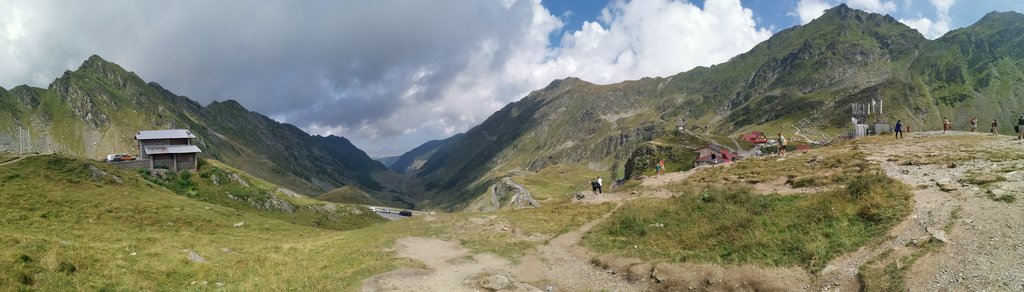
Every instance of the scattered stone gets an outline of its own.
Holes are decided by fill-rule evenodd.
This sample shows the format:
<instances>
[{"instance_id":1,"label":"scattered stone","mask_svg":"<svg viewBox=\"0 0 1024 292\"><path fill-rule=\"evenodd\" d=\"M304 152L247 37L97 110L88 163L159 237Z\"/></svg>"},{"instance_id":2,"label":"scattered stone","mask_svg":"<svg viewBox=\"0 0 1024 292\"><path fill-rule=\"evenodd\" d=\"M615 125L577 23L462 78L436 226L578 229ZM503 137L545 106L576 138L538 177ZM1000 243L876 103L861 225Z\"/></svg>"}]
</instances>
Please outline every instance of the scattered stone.
<instances>
[{"instance_id":1,"label":"scattered stone","mask_svg":"<svg viewBox=\"0 0 1024 292\"><path fill-rule=\"evenodd\" d=\"M958 166L955 162L951 162L948 166L948 168L957 168Z\"/></svg>"},{"instance_id":2,"label":"scattered stone","mask_svg":"<svg viewBox=\"0 0 1024 292\"><path fill-rule=\"evenodd\" d=\"M111 180L119 184L123 183L123 180L119 177L115 175L110 174L92 165L88 165L91 172L91 176L92 180L97 182L101 180L106 177L110 177Z\"/></svg>"},{"instance_id":3,"label":"scattered stone","mask_svg":"<svg viewBox=\"0 0 1024 292\"><path fill-rule=\"evenodd\" d=\"M215 285L218 287L222 287L226 284L222 282L215 282Z\"/></svg>"},{"instance_id":4,"label":"scattered stone","mask_svg":"<svg viewBox=\"0 0 1024 292\"><path fill-rule=\"evenodd\" d=\"M233 173L231 173L228 175L230 179L244 186L245 187L251 187L249 183L243 178L237 174Z\"/></svg>"},{"instance_id":5,"label":"scattered stone","mask_svg":"<svg viewBox=\"0 0 1024 292\"><path fill-rule=\"evenodd\" d=\"M238 228L243 227L245 224L244 220L243 222L240 222L233 225L233 227Z\"/></svg>"},{"instance_id":6,"label":"scattered stone","mask_svg":"<svg viewBox=\"0 0 1024 292\"><path fill-rule=\"evenodd\" d=\"M195 263L204 263L208 261L203 257L193 251L189 250L185 250L187 251L187 259Z\"/></svg>"},{"instance_id":7,"label":"scattered stone","mask_svg":"<svg viewBox=\"0 0 1024 292\"><path fill-rule=\"evenodd\" d=\"M945 192L950 192L958 190L961 187L957 184L949 181L940 181L936 183L938 184L939 189Z\"/></svg>"},{"instance_id":8,"label":"scattered stone","mask_svg":"<svg viewBox=\"0 0 1024 292\"><path fill-rule=\"evenodd\" d=\"M495 274L484 277L480 279L480 286L487 289L494 291L500 290L508 288L512 285L512 281L507 277L503 275L499 275Z\"/></svg>"},{"instance_id":9,"label":"scattered stone","mask_svg":"<svg viewBox=\"0 0 1024 292\"><path fill-rule=\"evenodd\" d=\"M132 256L136 256L138 254L135 252L133 252L128 255Z\"/></svg>"},{"instance_id":10,"label":"scattered stone","mask_svg":"<svg viewBox=\"0 0 1024 292\"><path fill-rule=\"evenodd\" d=\"M927 227L926 230L934 239L940 241L944 243L949 243L949 241L944 231L940 229L929 227Z\"/></svg>"},{"instance_id":11,"label":"scattered stone","mask_svg":"<svg viewBox=\"0 0 1024 292\"><path fill-rule=\"evenodd\" d=\"M586 196L587 192L585 191L580 191L575 194L575 198L578 200L583 200Z\"/></svg>"}]
</instances>

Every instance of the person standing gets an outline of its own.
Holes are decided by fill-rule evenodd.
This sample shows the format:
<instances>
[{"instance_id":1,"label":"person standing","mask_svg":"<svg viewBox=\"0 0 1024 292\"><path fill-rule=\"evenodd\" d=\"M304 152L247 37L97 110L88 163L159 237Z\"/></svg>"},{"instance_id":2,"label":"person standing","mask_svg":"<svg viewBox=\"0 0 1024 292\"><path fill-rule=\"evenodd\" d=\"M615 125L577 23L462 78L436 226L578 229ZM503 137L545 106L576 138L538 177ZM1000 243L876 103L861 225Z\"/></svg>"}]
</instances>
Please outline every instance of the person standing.
<instances>
[{"instance_id":1,"label":"person standing","mask_svg":"<svg viewBox=\"0 0 1024 292\"><path fill-rule=\"evenodd\" d=\"M783 137L781 132L779 132L778 135L778 157L785 157L785 147L790 144L787 143L784 136Z\"/></svg>"},{"instance_id":2,"label":"person standing","mask_svg":"<svg viewBox=\"0 0 1024 292\"><path fill-rule=\"evenodd\" d=\"M659 162L659 175L663 175L663 174L665 170L665 163L664 159L661 159Z\"/></svg>"},{"instance_id":3,"label":"person standing","mask_svg":"<svg viewBox=\"0 0 1024 292\"><path fill-rule=\"evenodd\" d=\"M1018 120L1017 127L1018 139L1020 139L1024 138L1024 114L1022 114Z\"/></svg>"},{"instance_id":4,"label":"person standing","mask_svg":"<svg viewBox=\"0 0 1024 292\"><path fill-rule=\"evenodd\" d=\"M596 181L597 187L597 191L598 195L602 195L602 180L600 176L598 176Z\"/></svg>"},{"instance_id":5,"label":"person standing","mask_svg":"<svg viewBox=\"0 0 1024 292\"><path fill-rule=\"evenodd\" d=\"M592 187L592 192L595 196L597 194L599 186L597 180L595 179L596 180L591 180L590 183Z\"/></svg>"},{"instance_id":6,"label":"person standing","mask_svg":"<svg viewBox=\"0 0 1024 292\"><path fill-rule=\"evenodd\" d=\"M943 118L943 131L944 135L947 131L951 130L951 124L948 118Z\"/></svg>"},{"instance_id":7,"label":"person standing","mask_svg":"<svg viewBox=\"0 0 1024 292\"><path fill-rule=\"evenodd\" d=\"M972 118L970 121L971 130L972 132L976 132L977 130L977 119L976 117L972 117Z\"/></svg>"},{"instance_id":8,"label":"person standing","mask_svg":"<svg viewBox=\"0 0 1024 292\"><path fill-rule=\"evenodd\" d=\"M713 165L716 164L718 164L718 161L716 153L712 153L710 158Z\"/></svg>"},{"instance_id":9,"label":"person standing","mask_svg":"<svg viewBox=\"0 0 1024 292\"><path fill-rule=\"evenodd\" d=\"M903 135L901 119L900 121L899 119L895 125L894 130L896 138L897 139L903 138Z\"/></svg>"},{"instance_id":10,"label":"person standing","mask_svg":"<svg viewBox=\"0 0 1024 292\"><path fill-rule=\"evenodd\" d=\"M998 135L998 129L997 131L998 126L998 122L997 119L993 119L991 126L991 130L990 130L992 135Z\"/></svg>"},{"instance_id":11,"label":"person standing","mask_svg":"<svg viewBox=\"0 0 1024 292\"><path fill-rule=\"evenodd\" d=\"M660 176L661 172L661 166L660 162L657 162L655 165L655 175L656 177Z\"/></svg>"}]
</instances>

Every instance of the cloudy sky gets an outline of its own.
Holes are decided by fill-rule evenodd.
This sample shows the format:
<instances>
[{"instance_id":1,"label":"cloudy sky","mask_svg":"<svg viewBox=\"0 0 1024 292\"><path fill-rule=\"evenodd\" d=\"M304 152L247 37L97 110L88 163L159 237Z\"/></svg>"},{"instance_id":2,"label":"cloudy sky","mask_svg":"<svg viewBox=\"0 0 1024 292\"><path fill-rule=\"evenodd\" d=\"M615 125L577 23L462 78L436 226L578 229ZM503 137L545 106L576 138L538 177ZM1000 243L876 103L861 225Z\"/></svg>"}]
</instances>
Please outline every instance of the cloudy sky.
<instances>
[{"instance_id":1,"label":"cloudy sky","mask_svg":"<svg viewBox=\"0 0 1024 292\"><path fill-rule=\"evenodd\" d=\"M0 0L0 86L10 88L20 84L45 87L65 70L77 68L89 55L97 54L167 88L205 104L215 100L235 99L250 109L300 127L312 134L345 136L372 156L397 155L424 142L466 131L503 106L556 79L572 76L603 84L651 76L667 76L693 68L720 63L766 39L779 30L809 22L830 7L843 2L854 8L889 14L931 38L973 23L989 11L1024 11L1023 0L636 0L630 1L510 0L226 1L80 1Z\"/></svg>"}]
</instances>

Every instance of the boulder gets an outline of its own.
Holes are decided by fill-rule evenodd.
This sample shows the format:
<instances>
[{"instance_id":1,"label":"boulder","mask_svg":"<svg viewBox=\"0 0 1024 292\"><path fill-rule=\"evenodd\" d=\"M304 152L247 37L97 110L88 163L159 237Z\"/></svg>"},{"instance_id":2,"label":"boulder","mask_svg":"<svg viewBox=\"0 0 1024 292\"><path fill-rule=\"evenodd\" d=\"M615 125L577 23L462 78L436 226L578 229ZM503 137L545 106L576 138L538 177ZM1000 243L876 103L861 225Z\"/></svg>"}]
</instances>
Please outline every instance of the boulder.
<instances>
[{"instance_id":1,"label":"boulder","mask_svg":"<svg viewBox=\"0 0 1024 292\"><path fill-rule=\"evenodd\" d=\"M189 250L187 250L187 254L186 256L188 260L193 262L196 263L204 263L208 261L203 257L193 251Z\"/></svg>"},{"instance_id":2,"label":"boulder","mask_svg":"<svg viewBox=\"0 0 1024 292\"><path fill-rule=\"evenodd\" d=\"M495 274L486 276L480 279L480 287L487 289L494 291L501 290L511 287L514 281L503 275L499 275Z\"/></svg>"},{"instance_id":3,"label":"boulder","mask_svg":"<svg viewBox=\"0 0 1024 292\"><path fill-rule=\"evenodd\" d=\"M939 189L945 192L950 192L955 191L959 189L959 184L948 181L938 181L936 185L940 188Z\"/></svg>"},{"instance_id":4,"label":"boulder","mask_svg":"<svg viewBox=\"0 0 1024 292\"><path fill-rule=\"evenodd\" d=\"M949 243L949 241L945 233L942 229L933 228L931 227L927 227L926 230L931 236L934 239L944 243Z\"/></svg>"}]
</instances>

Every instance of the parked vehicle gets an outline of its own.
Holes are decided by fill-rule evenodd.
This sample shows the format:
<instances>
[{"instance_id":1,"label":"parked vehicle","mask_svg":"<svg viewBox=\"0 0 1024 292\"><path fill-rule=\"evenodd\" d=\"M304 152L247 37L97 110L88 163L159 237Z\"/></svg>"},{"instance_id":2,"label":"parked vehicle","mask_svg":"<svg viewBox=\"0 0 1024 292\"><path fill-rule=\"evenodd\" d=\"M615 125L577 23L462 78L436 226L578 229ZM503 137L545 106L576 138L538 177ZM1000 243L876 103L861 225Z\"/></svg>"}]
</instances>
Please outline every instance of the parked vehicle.
<instances>
[{"instance_id":1,"label":"parked vehicle","mask_svg":"<svg viewBox=\"0 0 1024 292\"><path fill-rule=\"evenodd\" d=\"M381 213L385 213L387 214L391 213L390 209L384 208L383 208L379 209L380 214Z\"/></svg>"},{"instance_id":2,"label":"parked vehicle","mask_svg":"<svg viewBox=\"0 0 1024 292\"><path fill-rule=\"evenodd\" d=\"M112 155L107 155L106 161L109 162L130 161L136 160L137 159L133 156L128 154L110 154Z\"/></svg>"},{"instance_id":3,"label":"parked vehicle","mask_svg":"<svg viewBox=\"0 0 1024 292\"><path fill-rule=\"evenodd\" d=\"M400 214L398 215L410 217L412 216L412 212L409 210L404 210L398 213Z\"/></svg>"}]
</instances>

